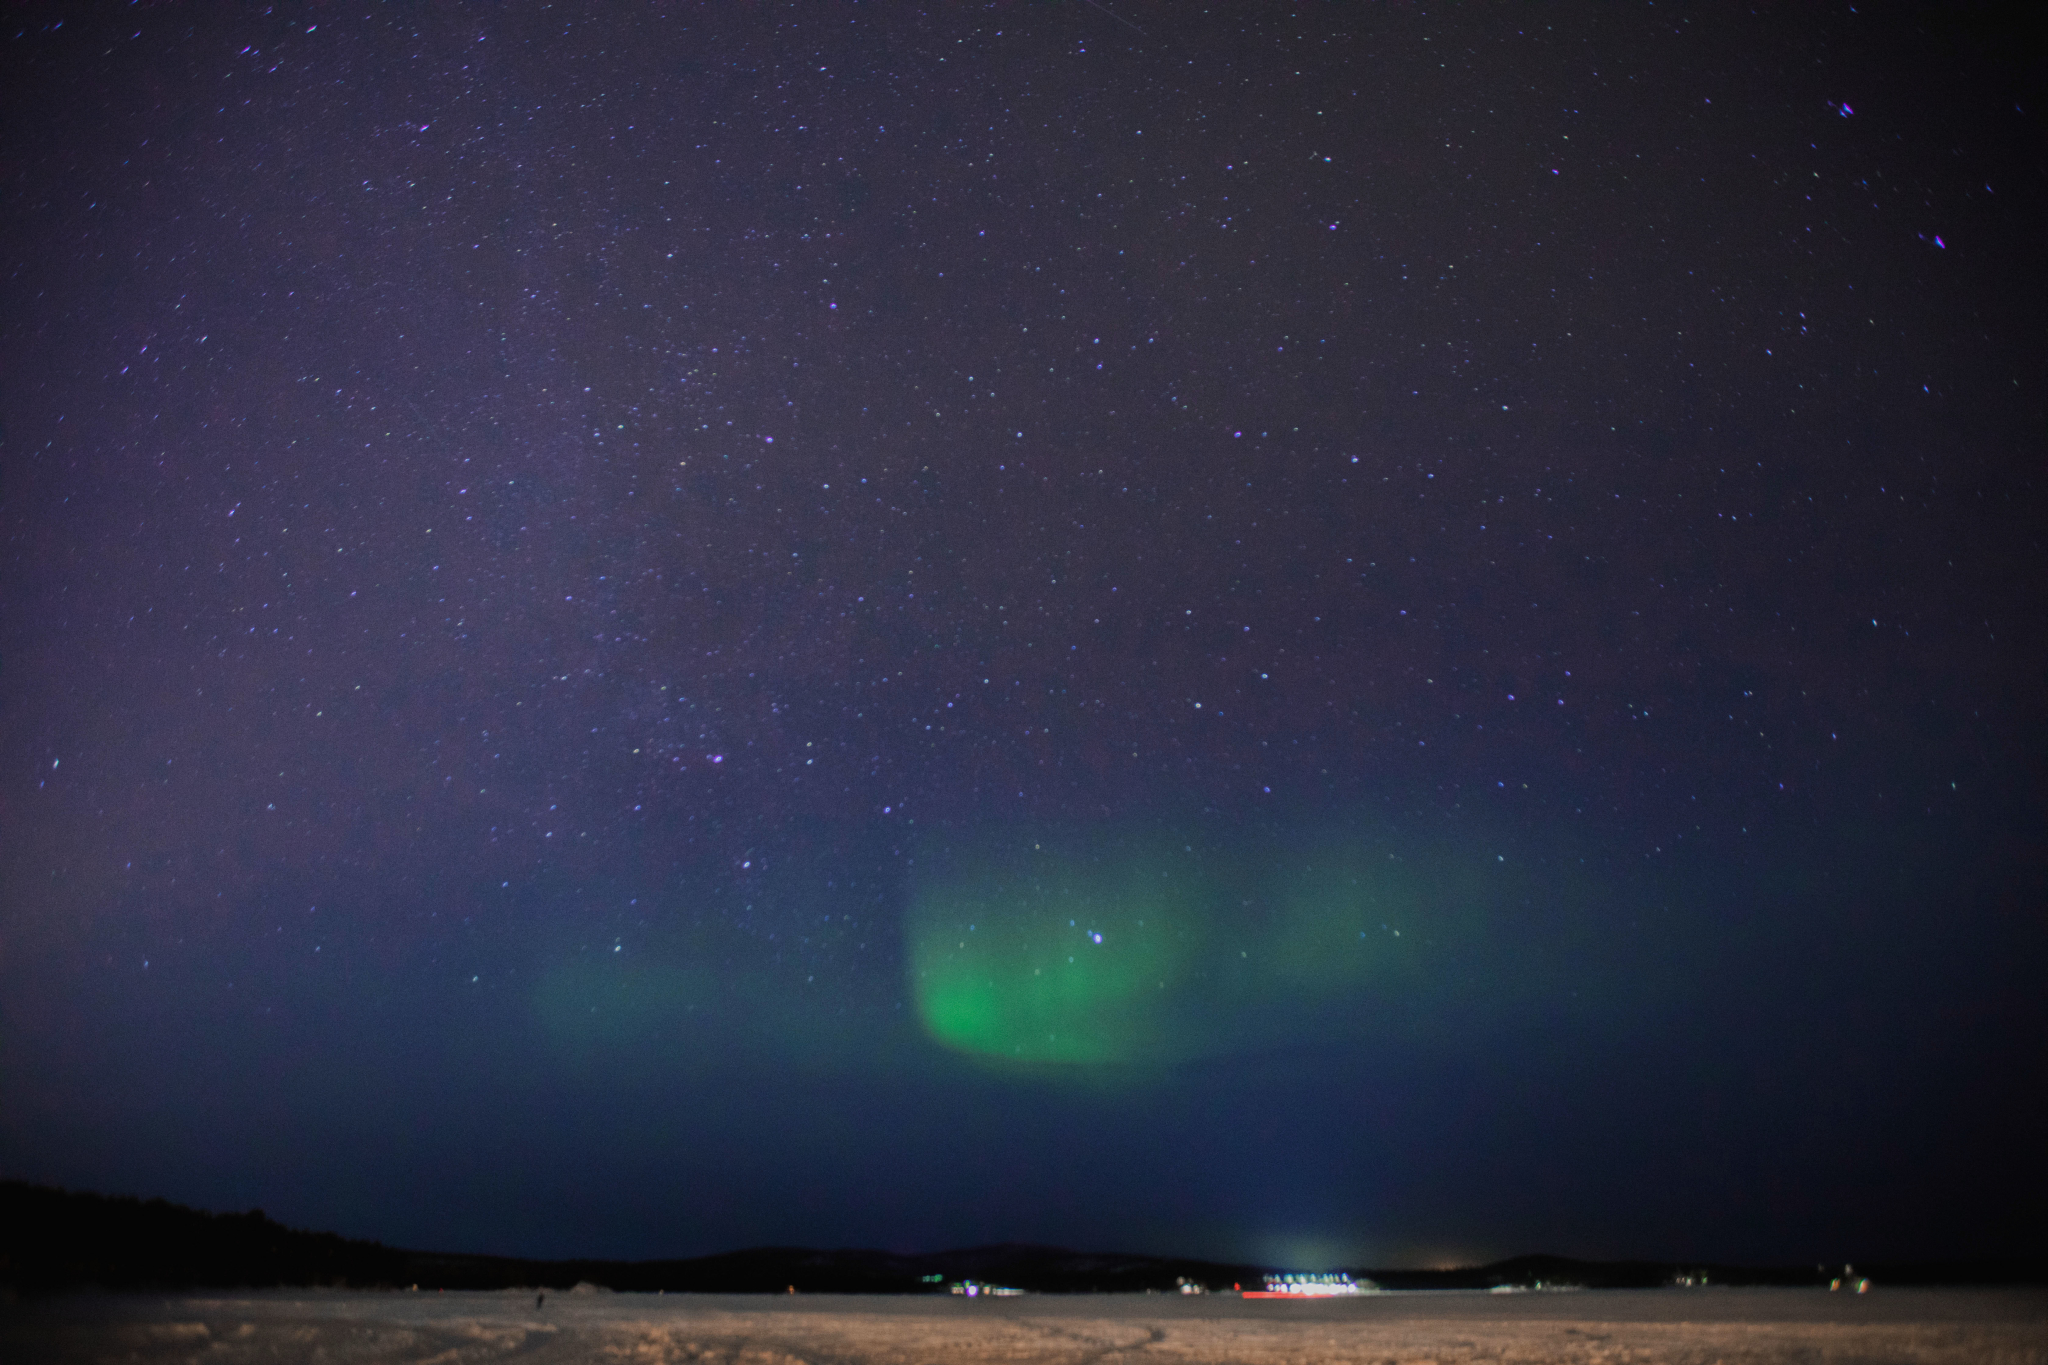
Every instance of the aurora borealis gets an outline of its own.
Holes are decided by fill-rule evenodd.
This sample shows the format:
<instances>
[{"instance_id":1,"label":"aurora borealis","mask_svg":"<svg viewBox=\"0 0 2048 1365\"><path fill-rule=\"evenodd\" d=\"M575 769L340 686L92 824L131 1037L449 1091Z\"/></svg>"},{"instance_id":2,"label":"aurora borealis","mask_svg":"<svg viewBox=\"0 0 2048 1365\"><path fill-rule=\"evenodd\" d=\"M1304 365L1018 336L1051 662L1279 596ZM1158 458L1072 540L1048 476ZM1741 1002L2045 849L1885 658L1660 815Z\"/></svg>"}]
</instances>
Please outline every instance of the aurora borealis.
<instances>
[{"instance_id":1,"label":"aurora borealis","mask_svg":"<svg viewBox=\"0 0 2048 1365\"><path fill-rule=\"evenodd\" d=\"M1317 840L1204 840L1200 855L1192 842L1093 847L1082 837L1010 835L1008 854L992 850L918 891L907 920L909 971L921 1021L934 1039L968 1053L1006 1060L1083 1065L1181 1061L1218 1052L1268 1050L1302 1036L1366 1046L1403 1012L1421 1020L1433 1006L1421 988L1431 976L1476 966L1479 926L1522 899L1514 877L1440 851L1403 854L1369 846L1360 831Z\"/></svg>"},{"instance_id":2,"label":"aurora borealis","mask_svg":"<svg viewBox=\"0 0 2048 1365\"><path fill-rule=\"evenodd\" d=\"M1015 1241L1317 1266L1442 1263L1529 1252L1787 1263L2001 1254L2032 1245L2044 1212L2044 929L2041 164L2035 72L1989 10L1807 6L1737 13L1642 5L684 4L19 8L0 29L0 1176L240 1210L401 1246L541 1256L676 1257L768 1244L925 1250Z\"/></svg>"}]
</instances>

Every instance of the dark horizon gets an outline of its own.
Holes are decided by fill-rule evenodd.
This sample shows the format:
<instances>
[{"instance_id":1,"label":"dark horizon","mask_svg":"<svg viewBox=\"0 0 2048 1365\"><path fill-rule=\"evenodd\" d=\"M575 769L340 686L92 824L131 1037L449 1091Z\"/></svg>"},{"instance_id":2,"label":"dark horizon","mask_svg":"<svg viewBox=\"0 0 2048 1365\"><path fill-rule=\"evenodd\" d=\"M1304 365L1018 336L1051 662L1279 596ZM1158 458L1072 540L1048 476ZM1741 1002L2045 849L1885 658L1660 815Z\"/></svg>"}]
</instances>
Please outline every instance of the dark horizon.
<instances>
[{"instance_id":1,"label":"dark horizon","mask_svg":"<svg viewBox=\"0 0 2048 1365\"><path fill-rule=\"evenodd\" d=\"M1267 1278L1301 1272L1295 1265L1221 1263L1189 1257L1019 1244L897 1252L873 1248L745 1247L694 1257L628 1261L587 1258L540 1260L441 1249L391 1247L278 1224L262 1211L207 1212L169 1203L0 1182L0 1287L42 1293L96 1289L123 1291L211 1288L494 1289L599 1287L622 1292L737 1293L947 1294L960 1284L1005 1285L1033 1293L1171 1293L1193 1284L1205 1293L1264 1288ZM1453 1266L1334 1266L1367 1290L1578 1289L1655 1289L1723 1287L1853 1287L2048 1285L2048 1259L1736 1266L1691 1260L1601 1262L1530 1252L1484 1264Z\"/></svg>"},{"instance_id":2,"label":"dark horizon","mask_svg":"<svg viewBox=\"0 0 2048 1365\"><path fill-rule=\"evenodd\" d=\"M1088 1246L1294 1267L1484 1263L1538 1248L1586 1260L1768 1265L2034 1257L2048 1213L2048 665L2042 228L2048 183L2034 38L1997 6L1340 5L644 3L592 15L488 6L13 6L0 39L0 1178L243 1209L385 1245L646 1261L748 1246Z\"/></svg>"}]
</instances>

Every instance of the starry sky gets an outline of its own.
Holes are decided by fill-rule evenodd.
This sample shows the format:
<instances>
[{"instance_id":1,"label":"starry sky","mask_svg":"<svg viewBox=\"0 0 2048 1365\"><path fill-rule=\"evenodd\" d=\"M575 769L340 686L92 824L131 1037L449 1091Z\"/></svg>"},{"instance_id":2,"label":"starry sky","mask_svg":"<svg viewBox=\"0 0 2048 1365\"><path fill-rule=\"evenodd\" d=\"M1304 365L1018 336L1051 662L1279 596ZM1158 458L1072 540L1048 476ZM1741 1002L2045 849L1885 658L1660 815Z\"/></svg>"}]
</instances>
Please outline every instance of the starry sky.
<instances>
[{"instance_id":1,"label":"starry sky","mask_svg":"<svg viewBox=\"0 0 2048 1365\"><path fill-rule=\"evenodd\" d=\"M2048 1216L2044 893L2042 139L2033 42L1990 7L1102 3L354 4L10 6L0 58L0 1175L271 1216L399 1245L531 1255L682 1256L770 1243L925 1250L1010 1240L1319 1266L1463 1263L1522 1252L1772 1261L2015 1253Z\"/></svg>"}]
</instances>

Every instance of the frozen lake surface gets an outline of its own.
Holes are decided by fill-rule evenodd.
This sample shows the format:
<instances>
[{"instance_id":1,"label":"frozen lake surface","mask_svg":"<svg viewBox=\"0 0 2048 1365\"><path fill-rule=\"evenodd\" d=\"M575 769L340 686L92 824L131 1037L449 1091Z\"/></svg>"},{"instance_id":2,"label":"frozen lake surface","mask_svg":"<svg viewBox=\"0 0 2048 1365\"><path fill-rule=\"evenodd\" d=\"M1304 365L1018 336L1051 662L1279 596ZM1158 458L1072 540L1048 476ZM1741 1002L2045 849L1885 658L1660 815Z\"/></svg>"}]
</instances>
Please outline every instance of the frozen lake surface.
<instances>
[{"instance_id":1,"label":"frozen lake surface","mask_svg":"<svg viewBox=\"0 0 2048 1365\"><path fill-rule=\"evenodd\" d=\"M537 1310L534 1291L477 1293L304 1291L174 1295L80 1295L0 1306L0 1359L24 1362L204 1362L208 1365L283 1362L731 1362L738 1365L962 1365L971 1362L1046 1365L1350 1365L1578 1362L1761 1365L1765 1362L1893 1362L1932 1365L2048 1365L2048 1290L1878 1290L1861 1297L1813 1290L1717 1289L1540 1294L1408 1293L1300 1303L1165 1295L1029 1296L1018 1298L650 1295L551 1291Z\"/></svg>"}]
</instances>

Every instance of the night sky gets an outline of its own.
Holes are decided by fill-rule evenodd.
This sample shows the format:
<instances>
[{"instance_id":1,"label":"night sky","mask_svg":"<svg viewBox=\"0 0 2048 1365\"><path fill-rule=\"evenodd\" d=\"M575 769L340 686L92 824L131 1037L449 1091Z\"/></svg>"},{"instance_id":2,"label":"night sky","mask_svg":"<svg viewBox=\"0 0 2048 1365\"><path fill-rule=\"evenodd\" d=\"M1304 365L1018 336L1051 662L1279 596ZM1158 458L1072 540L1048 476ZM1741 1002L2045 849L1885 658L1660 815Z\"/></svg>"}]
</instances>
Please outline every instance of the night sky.
<instances>
[{"instance_id":1,"label":"night sky","mask_svg":"<svg viewBox=\"0 0 2048 1365\"><path fill-rule=\"evenodd\" d=\"M682 1256L771 1243L928 1250L1010 1240L1319 1266L1461 1263L1524 1252L1789 1262L2036 1252L2048 1201L2044 564L2044 155L2037 37L1972 6L1573 4L355 4L9 6L0 69L0 1176L270 1215L396 1245L531 1255Z\"/></svg>"}]
</instances>

